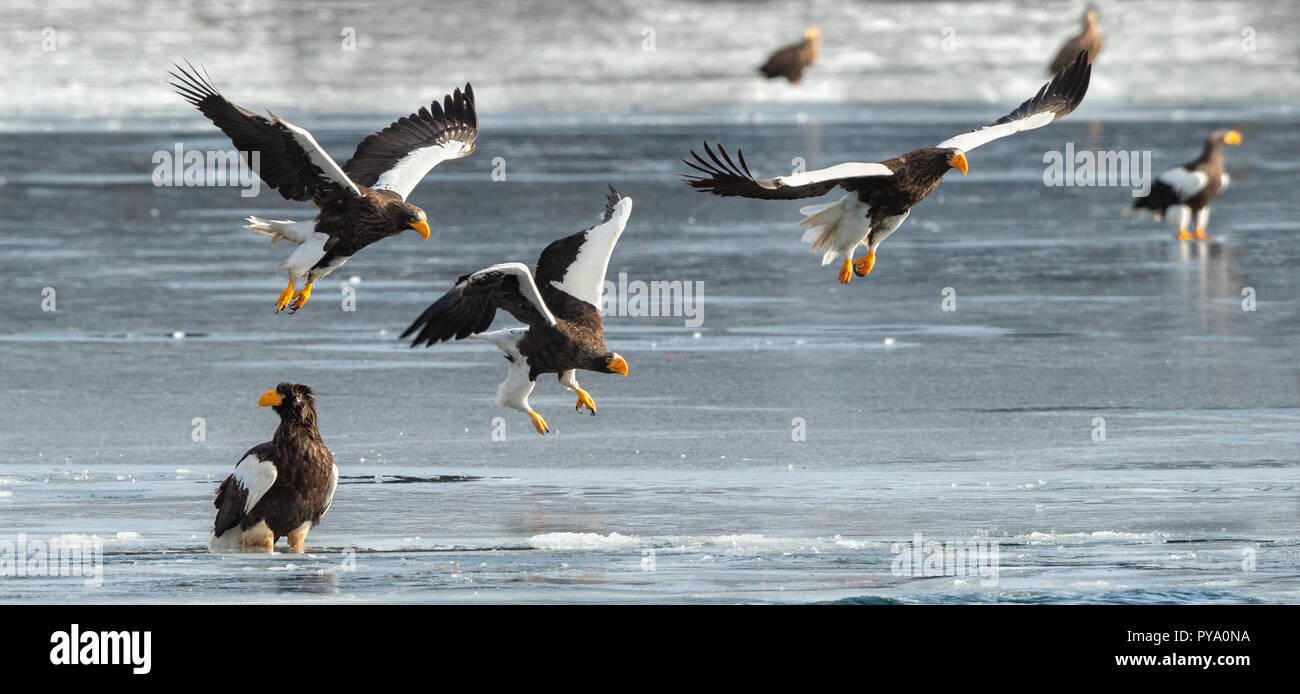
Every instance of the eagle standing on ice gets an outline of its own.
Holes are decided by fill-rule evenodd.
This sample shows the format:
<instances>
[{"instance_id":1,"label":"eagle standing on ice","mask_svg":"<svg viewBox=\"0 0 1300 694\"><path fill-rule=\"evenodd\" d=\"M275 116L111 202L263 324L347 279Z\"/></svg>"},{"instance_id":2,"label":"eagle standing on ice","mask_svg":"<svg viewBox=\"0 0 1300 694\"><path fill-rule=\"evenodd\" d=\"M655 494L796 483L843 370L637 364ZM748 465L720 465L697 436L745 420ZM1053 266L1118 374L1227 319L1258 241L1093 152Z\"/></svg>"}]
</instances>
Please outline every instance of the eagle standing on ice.
<instances>
[{"instance_id":1,"label":"eagle standing on ice","mask_svg":"<svg viewBox=\"0 0 1300 694\"><path fill-rule=\"evenodd\" d=\"M783 77L793 84L799 84L802 79L803 71L814 63L820 53L821 34L818 28L810 27L804 30L802 41L783 47L771 55L759 71L767 79Z\"/></svg>"},{"instance_id":2,"label":"eagle standing on ice","mask_svg":"<svg viewBox=\"0 0 1300 694\"><path fill-rule=\"evenodd\" d=\"M430 231L425 211L405 201L415 187L433 167L444 161L469 155L476 148L477 120L471 85L446 96L441 107L437 101L369 136L358 145L351 159L341 167L324 151L309 132L268 112L269 120L231 103L191 66L189 71L177 66L172 86L230 138L251 167L250 152L259 152L258 175L287 200L314 202L321 212L311 223L250 218L246 228L270 236L272 245L281 238L299 246L279 268L289 274L288 285L276 301L277 313L288 306L295 313L309 299L314 283L336 269L365 246L412 228L428 241ZM296 283L305 279L305 286L295 293Z\"/></svg>"},{"instance_id":3,"label":"eagle standing on ice","mask_svg":"<svg viewBox=\"0 0 1300 694\"><path fill-rule=\"evenodd\" d=\"M1200 156L1188 164L1168 170L1158 176L1148 195L1134 201L1126 213L1149 212L1159 221L1172 212L1179 227L1178 239L1184 241L1193 239L1204 240L1210 238L1206 232L1210 214L1209 202L1229 185L1230 177L1226 171L1223 150L1224 145L1234 146L1242 144L1242 136L1237 130L1219 130L1213 132L1204 143ZM1195 219L1195 237L1187 230Z\"/></svg>"},{"instance_id":4,"label":"eagle standing on ice","mask_svg":"<svg viewBox=\"0 0 1300 694\"><path fill-rule=\"evenodd\" d=\"M1086 51L1090 65L1095 60L1100 52L1103 42L1098 23L1099 15L1098 10L1090 6L1085 13L1083 20L1083 28L1079 34L1067 40L1061 47L1049 67L1048 74L1054 74L1070 64L1073 58L1081 51Z\"/></svg>"},{"instance_id":5,"label":"eagle standing on ice","mask_svg":"<svg viewBox=\"0 0 1300 694\"><path fill-rule=\"evenodd\" d=\"M611 186L602 223L551 243L541 252L534 275L523 263L513 262L494 265L459 278L455 287L424 311L401 335L403 339L419 330L411 346L431 346L440 341L470 337L489 341L504 352L509 364L507 378L498 389L497 404L528 414L537 432L544 435L550 430L544 419L527 403L539 374L556 373L561 384L578 394L576 410L586 407L594 417L596 410L594 400L577 384L576 369L628 375L627 361L606 347L600 310L606 270L614 248L630 217L633 200L620 196ZM529 326L482 333L491 325L498 309L504 310Z\"/></svg>"},{"instance_id":6,"label":"eagle standing on ice","mask_svg":"<svg viewBox=\"0 0 1300 694\"><path fill-rule=\"evenodd\" d=\"M270 406L282 419L272 439L249 450L219 487L214 504L218 511L208 545L212 551L273 551L278 537L287 536L291 552L302 553L305 539L311 527L318 524L330 507L339 477L338 469L318 432L314 398L310 386L282 383L259 398L258 407Z\"/></svg>"},{"instance_id":7,"label":"eagle standing on ice","mask_svg":"<svg viewBox=\"0 0 1300 694\"><path fill-rule=\"evenodd\" d=\"M905 221L912 207L932 193L951 167L967 173L966 153L981 145L1023 131L1040 128L1072 112L1085 96L1091 72L1085 54L1080 53L1073 62L1011 113L983 128L950 138L935 147L921 148L879 163L852 162L776 178L756 178L750 171L741 152L737 149L737 165L719 144L716 153L704 142L704 150L711 162L691 150L695 162L682 159L685 164L702 173L679 174L694 188L720 196L735 196L765 199L793 199L820 196L837 187L849 192L837 202L801 208L800 213L806 215L798 226L808 228L802 239L813 253L821 254L823 266L838 258L844 259L837 279L848 284L852 275L867 276L874 266L877 247ZM868 247L867 255L855 262L852 255L860 244Z\"/></svg>"}]
</instances>

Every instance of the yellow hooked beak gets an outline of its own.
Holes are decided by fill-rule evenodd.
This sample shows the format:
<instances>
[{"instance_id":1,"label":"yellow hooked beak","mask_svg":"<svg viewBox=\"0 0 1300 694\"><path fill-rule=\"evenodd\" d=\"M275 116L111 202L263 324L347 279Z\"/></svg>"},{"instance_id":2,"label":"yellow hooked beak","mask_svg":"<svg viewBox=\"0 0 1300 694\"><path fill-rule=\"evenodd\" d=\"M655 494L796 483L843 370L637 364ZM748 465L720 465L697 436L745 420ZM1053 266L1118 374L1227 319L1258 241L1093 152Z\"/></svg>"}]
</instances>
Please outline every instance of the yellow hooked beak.
<instances>
[{"instance_id":1,"label":"yellow hooked beak","mask_svg":"<svg viewBox=\"0 0 1300 694\"><path fill-rule=\"evenodd\" d=\"M966 158L963 153L958 152L948 162L949 166L958 170L964 175L966 175L968 170L968 166Z\"/></svg>"},{"instance_id":2,"label":"yellow hooked beak","mask_svg":"<svg viewBox=\"0 0 1300 694\"><path fill-rule=\"evenodd\" d=\"M282 399L275 390L271 390L260 396L258 403L259 408L267 406L278 406L282 403Z\"/></svg>"},{"instance_id":3,"label":"yellow hooked beak","mask_svg":"<svg viewBox=\"0 0 1300 694\"><path fill-rule=\"evenodd\" d=\"M1242 142L1242 136L1238 131L1232 130L1227 133L1224 138L1225 145L1240 145Z\"/></svg>"},{"instance_id":4,"label":"yellow hooked beak","mask_svg":"<svg viewBox=\"0 0 1300 694\"><path fill-rule=\"evenodd\" d=\"M608 361L607 367L610 372L618 373L626 377L628 374L628 366L625 360L620 357L614 357Z\"/></svg>"},{"instance_id":5,"label":"yellow hooked beak","mask_svg":"<svg viewBox=\"0 0 1300 694\"><path fill-rule=\"evenodd\" d=\"M422 237L426 242L429 238L431 232L426 220L421 220L410 224L411 228L415 229Z\"/></svg>"}]
</instances>

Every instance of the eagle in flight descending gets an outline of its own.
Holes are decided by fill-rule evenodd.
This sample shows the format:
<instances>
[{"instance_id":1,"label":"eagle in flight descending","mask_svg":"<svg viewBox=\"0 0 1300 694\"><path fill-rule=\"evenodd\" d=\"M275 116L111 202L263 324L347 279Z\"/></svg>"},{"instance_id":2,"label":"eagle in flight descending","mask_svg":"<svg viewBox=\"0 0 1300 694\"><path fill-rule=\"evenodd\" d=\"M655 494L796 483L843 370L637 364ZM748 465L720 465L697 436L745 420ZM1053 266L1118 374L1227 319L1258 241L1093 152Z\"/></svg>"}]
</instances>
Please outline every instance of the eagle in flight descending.
<instances>
[{"instance_id":1,"label":"eagle in flight descending","mask_svg":"<svg viewBox=\"0 0 1300 694\"><path fill-rule=\"evenodd\" d=\"M271 441L256 446L245 453L232 474L219 486L214 505L218 511L208 545L212 552L241 551L273 552L277 538L287 536L291 552L303 553L305 539L311 527L318 524L330 507L339 477L338 469L319 434L312 388L302 384L282 383L259 398L258 407L271 406L281 419Z\"/></svg>"},{"instance_id":2,"label":"eagle in flight descending","mask_svg":"<svg viewBox=\"0 0 1300 694\"><path fill-rule=\"evenodd\" d=\"M755 178L738 149L734 161L719 143L716 153L704 142L707 159L691 150L694 161L682 160L697 172L680 174L693 188L716 195L782 200L821 196L837 187L849 192L836 202L800 208L805 217L798 225L807 229L802 238L813 253L821 254L823 266L838 258L844 259L837 278L847 284L854 273L866 277L874 267L878 245L901 225L915 205L932 193L951 167L967 174L967 153L981 145L1023 131L1043 127L1072 112L1084 98L1092 71L1083 52L1076 59L1016 110L983 128L950 138L936 146L918 149L878 163L849 162L821 169L772 178ZM859 245L867 246L867 254L855 262L852 256Z\"/></svg>"},{"instance_id":3,"label":"eagle in flight descending","mask_svg":"<svg viewBox=\"0 0 1300 694\"><path fill-rule=\"evenodd\" d=\"M288 273L288 285L275 302L277 313L287 307L294 313L309 299L314 283L345 263L352 255L371 243L413 228L427 241L430 233L426 212L405 199L432 168L443 161L467 156L475 150L477 122L473 91L470 85L416 112L361 140L349 161L340 168L309 132L267 111L270 118L259 116L229 101L190 65L188 70L177 65L172 86L231 139L246 162L269 185L290 201L312 201L321 210L313 221L305 223L249 217L246 228L270 236L272 244L282 239L299 246L279 268ZM295 292L296 283L306 280L302 289Z\"/></svg>"},{"instance_id":4,"label":"eagle in flight descending","mask_svg":"<svg viewBox=\"0 0 1300 694\"><path fill-rule=\"evenodd\" d=\"M427 309L400 335L403 339L414 333L412 347L468 337L489 341L502 351L509 363L507 378L498 388L497 404L528 414L537 432L544 435L550 430L546 422L527 402L539 375L554 372L564 387L577 393L576 411L586 408L595 416L595 401L578 385L576 369L605 373L629 374L626 360L605 346L601 307L606 271L614 248L631 215L632 199L620 196L611 186L602 223L551 243L541 252L534 275L523 262L500 263L460 277L454 287ZM498 310L504 310L528 326L487 332Z\"/></svg>"},{"instance_id":5,"label":"eagle in flight descending","mask_svg":"<svg viewBox=\"0 0 1300 694\"><path fill-rule=\"evenodd\" d=\"M1209 202L1228 186L1231 177L1225 170L1224 145L1234 146L1242 144L1242 135L1237 130L1216 130L1208 137L1198 158L1188 164L1168 170L1159 175L1147 195L1134 201L1126 213L1149 212L1158 220L1164 220L1166 215L1173 214L1179 229L1177 238L1184 241L1193 239L1206 240L1210 211ZM1195 220L1195 237L1189 231L1189 225Z\"/></svg>"}]
</instances>

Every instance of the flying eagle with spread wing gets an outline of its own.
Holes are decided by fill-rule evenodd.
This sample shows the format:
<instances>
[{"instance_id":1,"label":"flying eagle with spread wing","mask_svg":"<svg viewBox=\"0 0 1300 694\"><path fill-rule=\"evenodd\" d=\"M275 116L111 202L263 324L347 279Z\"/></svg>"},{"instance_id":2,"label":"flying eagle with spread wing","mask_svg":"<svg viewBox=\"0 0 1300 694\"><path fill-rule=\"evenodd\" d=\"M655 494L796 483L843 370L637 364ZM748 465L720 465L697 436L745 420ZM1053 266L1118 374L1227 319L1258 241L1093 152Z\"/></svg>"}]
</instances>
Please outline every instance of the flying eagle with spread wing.
<instances>
[{"instance_id":1,"label":"flying eagle with spread wing","mask_svg":"<svg viewBox=\"0 0 1300 694\"><path fill-rule=\"evenodd\" d=\"M822 196L837 187L848 192L839 201L799 209L805 217L798 226L808 229L801 238L827 265L837 258L844 258L837 277L841 283L849 283L853 274L866 277L875 265L877 247L905 221L912 207L930 195L951 168L967 174L967 153L984 144L1020 132L1045 126L1075 110L1087 91L1091 69L1083 52L1077 58L1017 109L984 128L952 137L933 147L926 147L877 163L848 162L821 169L772 178L756 178L738 149L734 161L719 143L714 151L707 142L703 143L708 160L692 150L693 161L681 160L696 172L680 174L690 186L713 195L783 200ZM855 261L853 257L858 246L867 246L867 255Z\"/></svg>"},{"instance_id":2,"label":"flying eagle with spread wing","mask_svg":"<svg viewBox=\"0 0 1300 694\"><path fill-rule=\"evenodd\" d=\"M246 228L270 236L272 244L282 239L299 246L279 268L288 273L288 285L276 300L276 311L300 309L310 297L314 283L345 263L351 256L370 244L413 228L427 241L431 233L426 212L405 200L431 169L443 161L464 157L474 152L478 129L474 98L470 84L414 113L363 139L348 162L340 167L307 131L268 111L268 119L230 102L213 87L209 78L190 65L188 70L177 65L172 86L231 139L245 160L265 182L290 201L313 202L321 212L309 223L248 217ZM306 281L301 290L294 291L299 281Z\"/></svg>"},{"instance_id":3,"label":"flying eagle with spread wing","mask_svg":"<svg viewBox=\"0 0 1300 694\"><path fill-rule=\"evenodd\" d=\"M595 416L595 401L578 385L576 369L628 376L628 363L605 345L601 307L606 272L613 250L629 219L633 202L610 187L602 223L553 242L542 251L534 274L521 262L500 263L460 277L452 289L428 308L400 335L403 339L414 333L413 347L454 339L473 338L488 341L501 350L509 363L507 378L498 388L497 404L528 414L539 435L550 431L546 421L527 403L540 375L554 372L564 387L577 393L576 411L586 408ZM491 325L498 310L504 310L529 327L486 331Z\"/></svg>"}]
</instances>

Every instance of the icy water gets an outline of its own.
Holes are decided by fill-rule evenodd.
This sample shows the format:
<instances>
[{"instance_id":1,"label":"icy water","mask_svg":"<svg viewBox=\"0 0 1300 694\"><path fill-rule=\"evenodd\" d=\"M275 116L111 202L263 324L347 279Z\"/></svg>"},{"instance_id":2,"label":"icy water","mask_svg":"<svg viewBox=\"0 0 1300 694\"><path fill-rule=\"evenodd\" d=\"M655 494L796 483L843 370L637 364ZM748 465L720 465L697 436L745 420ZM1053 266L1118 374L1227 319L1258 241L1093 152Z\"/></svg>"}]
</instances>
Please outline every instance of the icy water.
<instances>
[{"instance_id":1,"label":"icy water","mask_svg":"<svg viewBox=\"0 0 1300 694\"><path fill-rule=\"evenodd\" d=\"M420 80L436 93L473 78L485 121L477 154L437 169L412 196L436 221L429 243L409 233L367 249L322 283L301 314L274 314L283 249L239 227L242 216L307 219L312 208L226 188L155 188L149 179L156 150L228 148L227 141L155 80L158 65L184 54L201 59L233 99L295 117L338 157L394 114L366 109L366 93L337 107L312 84L280 89L232 48L229 34L189 34L193 47L147 44L114 58L119 85L85 106L116 118L116 125L62 110L78 91L64 76L48 91L6 76L32 96L5 100L0 180L0 541L97 540L104 551L102 583L75 577L0 577L0 602L1296 602L1300 597L1300 390L1296 90L1285 80L1272 101L1251 102L1297 53L1247 55L1254 81L1210 65L1204 78L1243 100L1206 108L1168 94L1125 97L1143 78L1116 70L1069 120L973 151L967 178L953 173L882 248L873 275L844 286L798 242L798 203L713 199L677 181L678 157L705 138L744 148L757 172L787 172L795 156L815 167L846 159L873 161L937 141L1002 114L1039 84L1037 54L1074 29L1074 5L1021 9L1037 39L1003 43L1012 12L997 4L939 4L1010 86L986 103L979 84L942 79L946 57L919 53L908 69L950 91L928 105L898 99L879 108L813 83L800 93L728 77L683 91L684 104L655 104L656 70L612 58L620 41L636 48L642 18L626 20L631 35L596 41L594 73L646 79L649 90L606 110L597 77L570 74L578 105L550 102L538 80L505 78L518 55L483 58ZM600 409L596 417L572 413L573 398L549 377L531 399L554 429L541 438L521 415L493 404L505 363L491 346L469 342L411 351L395 336L460 274L499 260L533 261L544 244L596 221L606 181L635 200L632 220L611 262L610 277L703 283L703 316L698 328L682 317L608 317L607 342L630 362L630 376L581 376ZM329 514L308 539L308 555L214 556L204 550L216 486L246 449L269 438L277 420L256 398L281 380L310 383L318 393L321 432L344 476ZM1227 152L1233 186L1216 203L1210 243L1177 243L1163 226L1120 218L1128 189L1044 186L1043 151L1149 149L1157 169L1189 160L1215 127L1237 127L1246 143ZM918 535L924 540L997 546L997 576L925 576L895 569ZM661 55L674 26L731 21L740 4L652 4ZM926 25L920 9L890 4L853 25L872 38ZM737 63L753 63L783 22L771 18L724 40ZM1211 18L1273 16L1272 26L1295 24L1295 10L1267 3L1204 3ZM827 62L830 85L883 71L860 47ZM140 5L180 26L251 27L254 18L170 14L164 6ZM338 24L328 8L290 41L304 62L321 51L309 30ZM100 70L69 45L60 71ZM568 41L537 29L561 67ZM611 20L558 13L579 32ZM404 112L407 102L386 92L370 104ZM116 14L121 32L149 22L130 12ZM342 85L366 83L353 67L336 66ZM253 37L260 51L282 50L272 37ZM423 31L390 29L393 46ZM38 28L65 10L50 19L3 11ZM506 165L506 181L492 180L495 158ZM1176 14L1182 5L1135 4ZM56 310L41 310L51 287Z\"/></svg>"}]
</instances>

